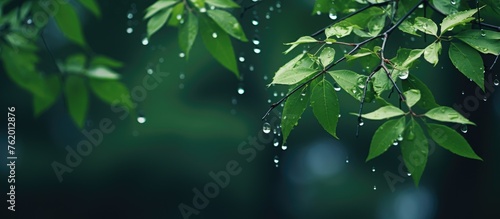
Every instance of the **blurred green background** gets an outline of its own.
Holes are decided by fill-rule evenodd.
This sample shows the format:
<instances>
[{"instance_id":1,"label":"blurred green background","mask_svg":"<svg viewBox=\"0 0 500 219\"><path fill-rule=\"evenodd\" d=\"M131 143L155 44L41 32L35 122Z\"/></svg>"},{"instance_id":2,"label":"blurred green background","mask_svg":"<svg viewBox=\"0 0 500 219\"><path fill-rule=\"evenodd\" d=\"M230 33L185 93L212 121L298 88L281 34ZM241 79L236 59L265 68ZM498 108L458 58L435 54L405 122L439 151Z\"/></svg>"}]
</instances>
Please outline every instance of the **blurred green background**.
<instances>
[{"instance_id":1,"label":"blurred green background","mask_svg":"<svg viewBox=\"0 0 500 219\"><path fill-rule=\"evenodd\" d=\"M64 181L59 182L51 166L54 161L65 163L67 145L73 148L86 137L73 124L61 99L39 118L34 118L30 94L16 86L2 72L1 77L1 109L16 106L16 151L18 155L16 170L16 214L7 213L4 200L2 218L183 218L178 206L182 203L193 207L194 189L201 190L214 181L208 174L224 170L229 162L238 161L241 172L231 177L227 187L219 189L216 196L208 199L208 205L190 218L382 218L386 219L455 218L490 218L497 213L500 179L500 142L500 94L490 92L487 101L480 100L477 109L468 117L479 126L469 127L465 137L484 162L459 157L438 147L431 154L419 188L415 188L398 159L400 152L397 145L375 160L365 163L371 136L380 123L369 121L361 128L359 137L355 138L356 118L348 113L357 111L358 103L344 92L339 93L342 115L337 133L341 140L336 140L323 130L308 109L289 139L285 151L268 141L261 151L256 150L255 159L238 151L239 146L248 149L249 139L262 136L267 139L280 138L277 134L263 134L261 117L269 107L268 99L274 102L286 91L284 87L267 87L275 71L294 55L282 55L285 47L281 44L312 33L332 22L327 15L311 16L313 0L286 1L266 0L242 14L241 21L248 38L258 40L258 45L233 41L243 78L241 82L211 57L198 38L188 61L180 57L176 29L163 27L145 46L141 43L145 35L145 24L141 18L144 9L154 1L126 1L99 1L104 16L99 20L80 10L87 40L96 53L104 54L124 62L126 66L120 70L124 82L131 89L140 85L150 68L154 74L168 73L158 87L147 92L143 101L138 101L138 114L132 114L123 119L93 95L85 130L98 129L101 119L110 119L115 127L114 131L103 135L103 140L72 172L63 174ZM410 71L428 84L440 105L464 104L464 99L474 94L476 86L454 69L447 58L442 58L437 68L421 61L418 69ZM45 32L47 43L57 59L61 59L76 51L59 33L52 20ZM394 55L397 47L422 48L428 44L422 39L411 39L407 36L396 34L389 37L389 54ZM6 142L2 140L0 152L1 167L0 192L7 193ZM47 51L42 48L40 54L43 60L50 61ZM392 187L386 176L398 176ZM137 115L145 116L146 123L137 123ZM243 0L241 6L252 6L252 0ZM2 126L1 138L6 140L6 127ZM485 64L493 63L493 57L485 57ZM344 65L349 68L360 70L360 66ZM279 158L279 166L275 167L274 156ZM498 65L489 74L499 73ZM237 93L240 88L245 89L243 94ZM369 111L376 106L369 106L364 110ZM500 24L497 17L492 23ZM278 107L274 116L282 109Z\"/></svg>"}]
</instances>

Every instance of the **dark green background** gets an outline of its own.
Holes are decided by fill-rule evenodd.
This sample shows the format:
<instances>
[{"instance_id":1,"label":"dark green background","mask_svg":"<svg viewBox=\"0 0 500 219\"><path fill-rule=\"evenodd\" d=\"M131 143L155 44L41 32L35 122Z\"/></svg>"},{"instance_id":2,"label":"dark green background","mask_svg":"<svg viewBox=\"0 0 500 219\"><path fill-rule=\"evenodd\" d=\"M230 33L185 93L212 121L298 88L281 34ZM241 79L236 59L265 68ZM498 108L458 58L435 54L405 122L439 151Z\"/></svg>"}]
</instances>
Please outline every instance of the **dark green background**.
<instances>
[{"instance_id":1,"label":"dark green background","mask_svg":"<svg viewBox=\"0 0 500 219\"><path fill-rule=\"evenodd\" d=\"M207 173L225 169L228 162L234 160L240 163L241 173L230 178L230 182L195 218L483 218L490 218L497 213L500 179L500 153L498 136L500 132L500 95L493 93L486 102L479 100L479 108L468 117L479 126L469 127L465 137L484 162L459 157L439 147L431 154L419 188L415 188L409 176L391 190L383 174L387 172L398 174L399 146L391 148L387 153L368 163L364 163L372 134L381 122L365 121L359 137L355 138L356 119L347 113L357 111L358 103L340 91L341 115L338 131L339 141L328 135L319 125L308 109L290 138L286 152L269 144L250 163L245 160L248 156L238 153L238 146L262 131L261 117L269 106L267 99L277 100L273 93L286 91L284 87L266 87L275 70L294 55L283 56L285 48L282 44L311 33L331 22L327 15L310 16L313 0L282 1L279 10L274 0L266 0L244 14L241 21L248 38L259 37L261 54L253 53L254 44L234 42L236 55L246 57L239 66L244 79L241 83L210 56L198 38L188 62L178 56L177 30L169 27L154 35L147 46L140 44L146 32L141 12L154 1L99 1L103 14L100 21L79 8L88 42L95 52L123 61L126 65L119 71L129 88L140 85L148 68L170 73L156 89L148 91L146 99L139 103L138 111L148 119L141 125L132 114L123 120L105 104L93 95L85 129L95 129L103 118L111 119L116 128L112 133L104 135L103 142L70 173L64 175L64 181L59 183L50 164L54 161L64 162L67 146L75 147L84 137L69 117L61 97L54 106L37 119L33 115L32 98L29 93L14 85L5 74L1 74L1 108L6 115L8 106L16 106L17 155L16 178L16 213L5 212L7 204L2 200L2 218L182 218L178 208L180 202L192 206L193 188L201 189L212 180ZM439 104L451 106L463 103L464 98L475 93L476 86L455 70L447 58L446 45L439 64L436 68L422 61L419 68L410 72L423 79L434 92ZM49 46L56 58L61 59L80 50L68 44L51 21L45 34ZM388 53L393 56L397 47L422 48L428 44L422 39L409 40L409 36L396 34L390 37ZM0 152L1 169L0 192L7 193L6 142L2 140ZM39 41L43 67L54 70L47 52ZM137 11L131 21L135 32L127 34L127 13L133 9L133 3ZM274 167L273 158L276 154L280 157L279 168ZM251 25L255 12L258 16L259 26ZM6 139L6 118L0 136ZM246 90L242 96L236 92L240 85ZM485 64L493 63L492 57L486 57ZM240 5L249 6L253 2L245 0ZM359 65L342 67L358 69ZM499 73L498 65L491 74ZM376 106L367 106L367 112Z\"/></svg>"}]
</instances>

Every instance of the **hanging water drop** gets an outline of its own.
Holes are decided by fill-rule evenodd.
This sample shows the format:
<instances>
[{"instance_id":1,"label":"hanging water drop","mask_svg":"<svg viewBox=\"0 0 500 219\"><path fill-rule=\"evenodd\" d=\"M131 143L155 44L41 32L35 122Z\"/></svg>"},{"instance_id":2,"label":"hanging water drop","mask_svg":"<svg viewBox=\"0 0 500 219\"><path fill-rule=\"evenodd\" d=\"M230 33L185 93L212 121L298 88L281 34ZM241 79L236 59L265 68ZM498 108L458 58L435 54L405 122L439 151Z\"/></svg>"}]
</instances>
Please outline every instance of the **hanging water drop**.
<instances>
[{"instance_id":1,"label":"hanging water drop","mask_svg":"<svg viewBox=\"0 0 500 219\"><path fill-rule=\"evenodd\" d=\"M269 134L271 131L271 127L270 123L266 122L263 124L263 128L262 129L265 134Z\"/></svg>"},{"instance_id":2,"label":"hanging water drop","mask_svg":"<svg viewBox=\"0 0 500 219\"><path fill-rule=\"evenodd\" d=\"M332 7L329 12L329 18L333 20L336 20L338 16L337 17L337 13L336 10Z\"/></svg>"},{"instance_id":3,"label":"hanging water drop","mask_svg":"<svg viewBox=\"0 0 500 219\"><path fill-rule=\"evenodd\" d=\"M398 134L397 140L399 141L403 141L403 138L401 134L399 136Z\"/></svg>"},{"instance_id":4,"label":"hanging water drop","mask_svg":"<svg viewBox=\"0 0 500 219\"><path fill-rule=\"evenodd\" d=\"M349 158L347 156L345 162L346 164L349 163Z\"/></svg>"},{"instance_id":5,"label":"hanging water drop","mask_svg":"<svg viewBox=\"0 0 500 219\"><path fill-rule=\"evenodd\" d=\"M239 59L240 62L244 62L245 60L246 59L242 56L240 56Z\"/></svg>"},{"instance_id":6,"label":"hanging water drop","mask_svg":"<svg viewBox=\"0 0 500 219\"><path fill-rule=\"evenodd\" d=\"M146 117L142 116L138 116L137 118L137 122L141 124L145 123L146 121Z\"/></svg>"},{"instance_id":7,"label":"hanging water drop","mask_svg":"<svg viewBox=\"0 0 500 219\"><path fill-rule=\"evenodd\" d=\"M466 133L467 133L468 130L467 125L463 124L461 128L460 126L460 131L463 131L461 132L465 134Z\"/></svg>"},{"instance_id":8,"label":"hanging water drop","mask_svg":"<svg viewBox=\"0 0 500 219\"><path fill-rule=\"evenodd\" d=\"M363 126L364 124L364 122L362 118L359 118L358 120L358 124L359 126Z\"/></svg>"},{"instance_id":9,"label":"hanging water drop","mask_svg":"<svg viewBox=\"0 0 500 219\"><path fill-rule=\"evenodd\" d=\"M402 70L404 71L400 71L399 77L402 81L403 80L407 79L409 75L409 71L407 70Z\"/></svg>"},{"instance_id":10,"label":"hanging water drop","mask_svg":"<svg viewBox=\"0 0 500 219\"><path fill-rule=\"evenodd\" d=\"M282 145L281 149L282 147L282 150L286 150L287 148L287 146L286 145Z\"/></svg>"},{"instance_id":11,"label":"hanging water drop","mask_svg":"<svg viewBox=\"0 0 500 219\"><path fill-rule=\"evenodd\" d=\"M259 54L261 51L261 49L257 47L255 48L254 49L254 53Z\"/></svg>"},{"instance_id":12,"label":"hanging water drop","mask_svg":"<svg viewBox=\"0 0 500 219\"><path fill-rule=\"evenodd\" d=\"M373 189L373 190L377 190L377 188L374 184Z\"/></svg>"},{"instance_id":13,"label":"hanging water drop","mask_svg":"<svg viewBox=\"0 0 500 219\"><path fill-rule=\"evenodd\" d=\"M449 2L453 5L455 5L457 3L456 0L452 0Z\"/></svg>"},{"instance_id":14,"label":"hanging water drop","mask_svg":"<svg viewBox=\"0 0 500 219\"><path fill-rule=\"evenodd\" d=\"M500 83L499 79L494 79L494 82L493 82L495 86L499 86L500 84Z\"/></svg>"},{"instance_id":15,"label":"hanging water drop","mask_svg":"<svg viewBox=\"0 0 500 219\"><path fill-rule=\"evenodd\" d=\"M335 82L333 85L334 90L336 91L340 91L341 89L342 88L338 85L339 84Z\"/></svg>"},{"instance_id":16,"label":"hanging water drop","mask_svg":"<svg viewBox=\"0 0 500 219\"><path fill-rule=\"evenodd\" d=\"M181 52L180 54L179 52L179 57L182 58L183 58L185 57L185 53Z\"/></svg>"},{"instance_id":17,"label":"hanging water drop","mask_svg":"<svg viewBox=\"0 0 500 219\"><path fill-rule=\"evenodd\" d=\"M147 74L153 74L153 70L150 68L148 69L147 70Z\"/></svg>"},{"instance_id":18,"label":"hanging water drop","mask_svg":"<svg viewBox=\"0 0 500 219\"><path fill-rule=\"evenodd\" d=\"M128 27L126 30L127 33L130 34L133 32L133 28L132 27Z\"/></svg>"},{"instance_id":19,"label":"hanging water drop","mask_svg":"<svg viewBox=\"0 0 500 219\"><path fill-rule=\"evenodd\" d=\"M217 38L218 36L216 32L213 32L212 35L213 38Z\"/></svg>"},{"instance_id":20,"label":"hanging water drop","mask_svg":"<svg viewBox=\"0 0 500 219\"><path fill-rule=\"evenodd\" d=\"M399 143L396 139L392 144L393 146L397 146Z\"/></svg>"},{"instance_id":21,"label":"hanging water drop","mask_svg":"<svg viewBox=\"0 0 500 219\"><path fill-rule=\"evenodd\" d=\"M407 176L410 177L412 174L409 172L407 172Z\"/></svg>"},{"instance_id":22,"label":"hanging water drop","mask_svg":"<svg viewBox=\"0 0 500 219\"><path fill-rule=\"evenodd\" d=\"M252 41L253 44L255 45L259 45L260 44L260 40L259 42L258 38L254 38Z\"/></svg>"},{"instance_id":23,"label":"hanging water drop","mask_svg":"<svg viewBox=\"0 0 500 219\"><path fill-rule=\"evenodd\" d=\"M376 171L375 167L372 167L372 172L376 172Z\"/></svg>"},{"instance_id":24,"label":"hanging water drop","mask_svg":"<svg viewBox=\"0 0 500 219\"><path fill-rule=\"evenodd\" d=\"M484 37L486 36L486 33L484 29L481 29L481 36Z\"/></svg>"},{"instance_id":25,"label":"hanging water drop","mask_svg":"<svg viewBox=\"0 0 500 219\"><path fill-rule=\"evenodd\" d=\"M274 158L274 163L277 164L279 163L279 157L276 155Z\"/></svg>"},{"instance_id":26,"label":"hanging water drop","mask_svg":"<svg viewBox=\"0 0 500 219\"><path fill-rule=\"evenodd\" d=\"M249 66L249 71L254 71L254 66L252 65Z\"/></svg>"},{"instance_id":27,"label":"hanging water drop","mask_svg":"<svg viewBox=\"0 0 500 219\"><path fill-rule=\"evenodd\" d=\"M254 19L251 21L252 25L257 26L259 24L258 20Z\"/></svg>"},{"instance_id":28,"label":"hanging water drop","mask_svg":"<svg viewBox=\"0 0 500 219\"><path fill-rule=\"evenodd\" d=\"M142 40L142 44L145 46L149 44L149 41L147 37L146 37Z\"/></svg>"}]
</instances>

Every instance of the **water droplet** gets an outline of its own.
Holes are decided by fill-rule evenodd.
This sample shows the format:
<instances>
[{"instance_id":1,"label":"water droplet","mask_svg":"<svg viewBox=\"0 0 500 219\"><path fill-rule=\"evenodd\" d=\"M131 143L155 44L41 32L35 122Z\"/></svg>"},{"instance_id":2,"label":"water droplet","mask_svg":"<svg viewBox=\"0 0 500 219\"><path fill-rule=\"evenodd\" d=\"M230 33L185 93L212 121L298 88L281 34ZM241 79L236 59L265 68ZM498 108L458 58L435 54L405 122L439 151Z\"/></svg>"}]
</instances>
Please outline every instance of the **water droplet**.
<instances>
[{"instance_id":1,"label":"water droplet","mask_svg":"<svg viewBox=\"0 0 500 219\"><path fill-rule=\"evenodd\" d=\"M149 41L147 37L146 37L142 40L142 44L144 45L148 45L149 43Z\"/></svg>"},{"instance_id":2,"label":"water droplet","mask_svg":"<svg viewBox=\"0 0 500 219\"><path fill-rule=\"evenodd\" d=\"M183 58L185 57L185 53L181 52L180 54L179 52L179 57L182 58Z\"/></svg>"},{"instance_id":3,"label":"water droplet","mask_svg":"<svg viewBox=\"0 0 500 219\"><path fill-rule=\"evenodd\" d=\"M412 174L409 172L407 172L407 176L410 177Z\"/></svg>"},{"instance_id":4,"label":"water droplet","mask_svg":"<svg viewBox=\"0 0 500 219\"><path fill-rule=\"evenodd\" d=\"M186 86L182 83L180 84L179 85L179 89L182 89Z\"/></svg>"},{"instance_id":5,"label":"water droplet","mask_svg":"<svg viewBox=\"0 0 500 219\"><path fill-rule=\"evenodd\" d=\"M274 97L277 97L278 95L279 94L275 91L273 94Z\"/></svg>"},{"instance_id":6,"label":"water droplet","mask_svg":"<svg viewBox=\"0 0 500 219\"><path fill-rule=\"evenodd\" d=\"M130 34L133 32L133 28L132 27L128 27L126 30L127 33Z\"/></svg>"},{"instance_id":7,"label":"water droplet","mask_svg":"<svg viewBox=\"0 0 500 219\"><path fill-rule=\"evenodd\" d=\"M336 20L338 18L336 10L332 7L329 12L329 18L333 20Z\"/></svg>"},{"instance_id":8,"label":"water droplet","mask_svg":"<svg viewBox=\"0 0 500 219\"><path fill-rule=\"evenodd\" d=\"M345 163L349 163L349 159L350 158L346 157Z\"/></svg>"},{"instance_id":9,"label":"water droplet","mask_svg":"<svg viewBox=\"0 0 500 219\"><path fill-rule=\"evenodd\" d=\"M487 100L486 94L484 97L483 95L483 101L486 102Z\"/></svg>"},{"instance_id":10,"label":"water droplet","mask_svg":"<svg viewBox=\"0 0 500 219\"><path fill-rule=\"evenodd\" d=\"M279 163L279 157L276 155L274 158L274 163L277 164Z\"/></svg>"},{"instance_id":11,"label":"water droplet","mask_svg":"<svg viewBox=\"0 0 500 219\"><path fill-rule=\"evenodd\" d=\"M265 16L266 19L270 19L270 13L268 11Z\"/></svg>"},{"instance_id":12,"label":"water droplet","mask_svg":"<svg viewBox=\"0 0 500 219\"><path fill-rule=\"evenodd\" d=\"M461 126L461 129L462 133L467 133L468 131L468 129L467 124L466 126L465 124Z\"/></svg>"},{"instance_id":13,"label":"water droplet","mask_svg":"<svg viewBox=\"0 0 500 219\"><path fill-rule=\"evenodd\" d=\"M268 76L266 75L264 75L263 78L265 81L268 80Z\"/></svg>"},{"instance_id":14,"label":"water droplet","mask_svg":"<svg viewBox=\"0 0 500 219\"><path fill-rule=\"evenodd\" d=\"M207 11L205 7L201 8L198 10L202 13L205 13Z\"/></svg>"},{"instance_id":15,"label":"water droplet","mask_svg":"<svg viewBox=\"0 0 500 219\"><path fill-rule=\"evenodd\" d=\"M134 13L128 13L127 16L128 19L132 19L134 15L132 14Z\"/></svg>"},{"instance_id":16,"label":"water droplet","mask_svg":"<svg viewBox=\"0 0 500 219\"><path fill-rule=\"evenodd\" d=\"M267 99L269 100L266 102L271 103L272 102L271 99Z\"/></svg>"},{"instance_id":17,"label":"water droplet","mask_svg":"<svg viewBox=\"0 0 500 219\"><path fill-rule=\"evenodd\" d=\"M265 134L269 134L271 131L271 125L267 122L266 121L263 125L263 128L262 129Z\"/></svg>"},{"instance_id":18,"label":"water droplet","mask_svg":"<svg viewBox=\"0 0 500 219\"><path fill-rule=\"evenodd\" d=\"M374 184L373 189L373 190L377 190L377 188Z\"/></svg>"},{"instance_id":19,"label":"water droplet","mask_svg":"<svg viewBox=\"0 0 500 219\"><path fill-rule=\"evenodd\" d=\"M500 84L500 83L499 79L494 79L494 82L493 82L495 86L499 86Z\"/></svg>"},{"instance_id":20,"label":"water droplet","mask_svg":"<svg viewBox=\"0 0 500 219\"><path fill-rule=\"evenodd\" d=\"M215 10L216 7L212 5L211 7L210 5L210 8L211 10Z\"/></svg>"},{"instance_id":21,"label":"water droplet","mask_svg":"<svg viewBox=\"0 0 500 219\"><path fill-rule=\"evenodd\" d=\"M461 95L464 95L466 93L463 91L462 90Z\"/></svg>"},{"instance_id":22,"label":"water droplet","mask_svg":"<svg viewBox=\"0 0 500 219\"><path fill-rule=\"evenodd\" d=\"M452 0L449 2L453 5L455 5L457 3L456 0Z\"/></svg>"},{"instance_id":23,"label":"water droplet","mask_svg":"<svg viewBox=\"0 0 500 219\"><path fill-rule=\"evenodd\" d=\"M335 82L333 85L334 90L336 91L340 91L341 89L341 87Z\"/></svg>"},{"instance_id":24,"label":"water droplet","mask_svg":"<svg viewBox=\"0 0 500 219\"><path fill-rule=\"evenodd\" d=\"M234 96L231 100L231 102L233 105L237 105L237 100Z\"/></svg>"},{"instance_id":25,"label":"water droplet","mask_svg":"<svg viewBox=\"0 0 500 219\"><path fill-rule=\"evenodd\" d=\"M399 143L396 139L392 144L393 146L397 146Z\"/></svg>"},{"instance_id":26,"label":"water droplet","mask_svg":"<svg viewBox=\"0 0 500 219\"><path fill-rule=\"evenodd\" d=\"M146 118L143 116L138 116L137 118L137 122L141 124L145 123L146 122Z\"/></svg>"},{"instance_id":27,"label":"water droplet","mask_svg":"<svg viewBox=\"0 0 500 219\"><path fill-rule=\"evenodd\" d=\"M280 95L282 97L285 95L284 92L281 92Z\"/></svg>"},{"instance_id":28,"label":"water droplet","mask_svg":"<svg viewBox=\"0 0 500 219\"><path fill-rule=\"evenodd\" d=\"M282 145L281 149L282 147L282 150L286 150L287 148L287 146L286 145Z\"/></svg>"},{"instance_id":29,"label":"water droplet","mask_svg":"<svg viewBox=\"0 0 500 219\"><path fill-rule=\"evenodd\" d=\"M274 7L272 6L270 6L269 9L269 11L274 11Z\"/></svg>"},{"instance_id":30,"label":"water droplet","mask_svg":"<svg viewBox=\"0 0 500 219\"><path fill-rule=\"evenodd\" d=\"M240 95L244 94L245 90L241 87L239 87L237 91L239 95L240 93Z\"/></svg>"},{"instance_id":31,"label":"water droplet","mask_svg":"<svg viewBox=\"0 0 500 219\"><path fill-rule=\"evenodd\" d=\"M376 171L375 167L372 167L372 172L376 172Z\"/></svg>"},{"instance_id":32,"label":"water droplet","mask_svg":"<svg viewBox=\"0 0 500 219\"><path fill-rule=\"evenodd\" d=\"M259 24L258 20L255 19L251 21L252 25L257 26Z\"/></svg>"},{"instance_id":33,"label":"water droplet","mask_svg":"<svg viewBox=\"0 0 500 219\"><path fill-rule=\"evenodd\" d=\"M481 36L484 37L486 36L486 33L484 29L481 29Z\"/></svg>"},{"instance_id":34,"label":"water droplet","mask_svg":"<svg viewBox=\"0 0 500 219\"><path fill-rule=\"evenodd\" d=\"M409 71L407 70L402 70L404 71L400 71L400 73L398 77L402 80L406 80L407 79L409 75Z\"/></svg>"},{"instance_id":35,"label":"water droplet","mask_svg":"<svg viewBox=\"0 0 500 219\"><path fill-rule=\"evenodd\" d=\"M185 77L185 74L184 73L180 73L179 77L182 81Z\"/></svg>"},{"instance_id":36,"label":"water droplet","mask_svg":"<svg viewBox=\"0 0 500 219\"><path fill-rule=\"evenodd\" d=\"M261 51L261 49L257 47L255 48L254 49L254 53L259 54Z\"/></svg>"},{"instance_id":37,"label":"water droplet","mask_svg":"<svg viewBox=\"0 0 500 219\"><path fill-rule=\"evenodd\" d=\"M281 8L281 4L280 1L277 1L276 4L276 8Z\"/></svg>"},{"instance_id":38,"label":"water droplet","mask_svg":"<svg viewBox=\"0 0 500 219\"><path fill-rule=\"evenodd\" d=\"M403 138L401 134L399 136L398 134L397 140L399 141L403 141Z\"/></svg>"},{"instance_id":39,"label":"water droplet","mask_svg":"<svg viewBox=\"0 0 500 219\"><path fill-rule=\"evenodd\" d=\"M254 66L252 65L249 66L249 71L254 71Z\"/></svg>"},{"instance_id":40,"label":"water droplet","mask_svg":"<svg viewBox=\"0 0 500 219\"><path fill-rule=\"evenodd\" d=\"M150 68L148 69L147 70L147 74L153 74L153 70Z\"/></svg>"},{"instance_id":41,"label":"water droplet","mask_svg":"<svg viewBox=\"0 0 500 219\"><path fill-rule=\"evenodd\" d=\"M358 126L359 124L359 126L363 126L364 124L364 123L363 119L359 118Z\"/></svg>"},{"instance_id":42,"label":"water droplet","mask_svg":"<svg viewBox=\"0 0 500 219\"><path fill-rule=\"evenodd\" d=\"M423 8L424 6L425 5L421 4L417 7L419 8Z\"/></svg>"},{"instance_id":43,"label":"water droplet","mask_svg":"<svg viewBox=\"0 0 500 219\"><path fill-rule=\"evenodd\" d=\"M254 38L252 41L253 44L255 45L259 45L260 44L260 40L259 42L258 38Z\"/></svg>"},{"instance_id":44,"label":"water droplet","mask_svg":"<svg viewBox=\"0 0 500 219\"><path fill-rule=\"evenodd\" d=\"M317 16L318 15L321 15L322 14L321 11L317 10L319 11L316 11Z\"/></svg>"},{"instance_id":45,"label":"water droplet","mask_svg":"<svg viewBox=\"0 0 500 219\"><path fill-rule=\"evenodd\" d=\"M217 38L218 36L216 32L215 32L211 34L213 35L212 36L213 38Z\"/></svg>"},{"instance_id":46,"label":"water droplet","mask_svg":"<svg viewBox=\"0 0 500 219\"><path fill-rule=\"evenodd\" d=\"M245 60L246 59L242 56L240 56L239 59L240 62L244 62Z\"/></svg>"}]
</instances>

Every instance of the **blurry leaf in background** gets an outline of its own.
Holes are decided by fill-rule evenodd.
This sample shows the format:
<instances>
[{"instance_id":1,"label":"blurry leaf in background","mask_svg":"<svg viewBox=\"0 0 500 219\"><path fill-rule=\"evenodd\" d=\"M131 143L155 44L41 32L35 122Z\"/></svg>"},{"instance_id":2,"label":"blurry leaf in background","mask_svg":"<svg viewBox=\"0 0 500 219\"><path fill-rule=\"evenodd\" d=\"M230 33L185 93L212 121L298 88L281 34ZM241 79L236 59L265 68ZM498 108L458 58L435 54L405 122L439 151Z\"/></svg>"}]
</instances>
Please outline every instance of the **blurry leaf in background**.
<instances>
[{"instance_id":1,"label":"blurry leaf in background","mask_svg":"<svg viewBox=\"0 0 500 219\"><path fill-rule=\"evenodd\" d=\"M83 77L79 76L68 76L65 81L64 88L64 94L68 110L70 115L79 128L82 128L84 123L86 114L88 109L89 102L88 93L88 89Z\"/></svg>"},{"instance_id":2,"label":"blurry leaf in background","mask_svg":"<svg viewBox=\"0 0 500 219\"><path fill-rule=\"evenodd\" d=\"M100 18L101 16L101 12L99 6L96 1L97 0L79 0L80 4L82 5L90 11L97 17Z\"/></svg>"},{"instance_id":3,"label":"blurry leaf in background","mask_svg":"<svg viewBox=\"0 0 500 219\"><path fill-rule=\"evenodd\" d=\"M127 87L122 83L118 81L112 80L89 79L89 84L93 93L103 101L107 103L112 105L119 104L131 109L136 108L130 98L130 93Z\"/></svg>"},{"instance_id":4,"label":"blurry leaf in background","mask_svg":"<svg viewBox=\"0 0 500 219\"><path fill-rule=\"evenodd\" d=\"M37 117L52 106L58 98L61 91L61 85L60 81L59 76L55 75L50 75L40 80L38 86L42 91L38 93L34 94L34 113L35 117Z\"/></svg>"},{"instance_id":5,"label":"blurry leaf in background","mask_svg":"<svg viewBox=\"0 0 500 219\"><path fill-rule=\"evenodd\" d=\"M55 14L54 18L60 30L64 35L68 39L73 42L83 47L87 46L85 40L83 33L82 27L79 20L78 16L71 4L60 4L59 10Z\"/></svg>"}]
</instances>

